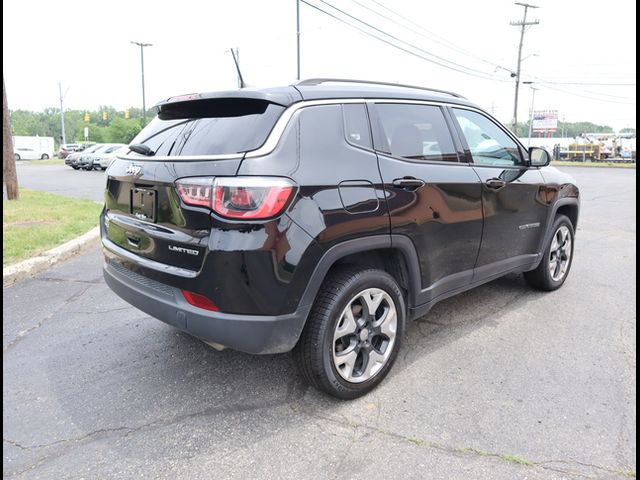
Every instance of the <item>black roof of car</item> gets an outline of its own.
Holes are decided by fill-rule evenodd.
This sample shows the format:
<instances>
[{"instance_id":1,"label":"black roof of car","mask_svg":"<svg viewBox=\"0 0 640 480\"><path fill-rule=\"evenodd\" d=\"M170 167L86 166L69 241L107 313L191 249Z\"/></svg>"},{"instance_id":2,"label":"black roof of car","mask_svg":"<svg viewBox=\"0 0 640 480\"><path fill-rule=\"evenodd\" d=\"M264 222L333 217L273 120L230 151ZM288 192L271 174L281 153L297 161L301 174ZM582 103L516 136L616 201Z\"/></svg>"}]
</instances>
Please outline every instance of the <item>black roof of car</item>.
<instances>
[{"instance_id":1,"label":"black roof of car","mask_svg":"<svg viewBox=\"0 0 640 480\"><path fill-rule=\"evenodd\" d=\"M199 93L172 97L155 105L157 110L161 110L167 106L194 101L216 99L242 99L259 100L280 105L286 107L297 102L308 100L361 98L365 99L381 98L445 102L471 106L475 105L456 93L422 87L380 82L334 79L310 79L301 81L293 85L273 88L244 88L236 90Z\"/></svg>"}]
</instances>

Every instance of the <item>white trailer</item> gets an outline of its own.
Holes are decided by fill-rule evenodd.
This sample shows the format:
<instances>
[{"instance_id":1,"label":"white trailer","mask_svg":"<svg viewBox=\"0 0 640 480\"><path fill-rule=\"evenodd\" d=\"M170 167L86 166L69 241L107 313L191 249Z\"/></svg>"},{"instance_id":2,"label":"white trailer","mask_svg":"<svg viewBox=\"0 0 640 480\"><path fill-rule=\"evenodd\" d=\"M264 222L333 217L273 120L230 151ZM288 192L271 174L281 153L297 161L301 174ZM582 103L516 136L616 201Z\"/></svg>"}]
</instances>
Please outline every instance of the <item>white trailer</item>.
<instances>
[{"instance_id":1,"label":"white trailer","mask_svg":"<svg viewBox=\"0 0 640 480\"><path fill-rule=\"evenodd\" d=\"M28 149L34 152L34 156L37 158L42 158L46 156L45 158L53 158L54 154L54 137L30 136L13 136L14 151L17 151L21 149Z\"/></svg>"}]
</instances>

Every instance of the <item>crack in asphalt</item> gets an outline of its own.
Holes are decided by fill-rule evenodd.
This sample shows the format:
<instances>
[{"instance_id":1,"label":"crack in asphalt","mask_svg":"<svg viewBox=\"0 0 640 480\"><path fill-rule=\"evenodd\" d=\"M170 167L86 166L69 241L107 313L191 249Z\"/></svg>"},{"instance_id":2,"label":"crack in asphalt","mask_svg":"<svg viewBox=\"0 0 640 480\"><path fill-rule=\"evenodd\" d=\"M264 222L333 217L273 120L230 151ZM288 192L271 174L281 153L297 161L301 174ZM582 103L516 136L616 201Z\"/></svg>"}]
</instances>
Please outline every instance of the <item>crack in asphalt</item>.
<instances>
[{"instance_id":1,"label":"crack in asphalt","mask_svg":"<svg viewBox=\"0 0 640 480\"><path fill-rule=\"evenodd\" d=\"M430 448L454 455L473 455L479 457L492 457L507 463L525 468L539 468L583 478L590 478L590 476L584 473L561 468L547 464L559 463L570 466L580 466L594 469L618 476L625 477L621 469L616 469L579 461L574 459L550 460L533 461L508 454L485 451L473 448L453 447L431 441L406 436L401 434L365 424L355 422L343 416L341 420L310 412L303 409L297 409L291 406L294 411L304 414L312 418L323 420L338 425L345 426L344 423L356 429L362 429L421 447Z\"/></svg>"},{"instance_id":2,"label":"crack in asphalt","mask_svg":"<svg viewBox=\"0 0 640 480\"><path fill-rule=\"evenodd\" d=\"M99 277L94 280L88 280L70 279L50 277L39 277L36 279L40 281L53 282L70 282L75 283L95 285L99 284L103 282L103 278Z\"/></svg>"},{"instance_id":3,"label":"crack in asphalt","mask_svg":"<svg viewBox=\"0 0 640 480\"><path fill-rule=\"evenodd\" d=\"M20 476L26 472L38 468L47 462L63 456L70 449L82 445L87 444L114 433L124 432L122 437L144 430L152 430L158 428L170 426L193 418L214 416L224 413L239 413L265 409L282 406L292 403L304 397L309 387L297 377L293 377L287 384L284 398L280 398L261 402L252 402L245 404L232 404L206 408L202 410L172 417L152 421L133 427L124 425L117 427L96 429L79 437L59 440L46 444L25 446L13 440L3 437L3 441L26 451L34 451L57 446L63 446L54 451L35 460L19 471L5 473L10 477Z\"/></svg>"},{"instance_id":4,"label":"crack in asphalt","mask_svg":"<svg viewBox=\"0 0 640 480\"><path fill-rule=\"evenodd\" d=\"M32 332L40 328L44 323L52 318L66 306L78 299L88 291L92 286L88 284L85 288L73 294L65 300L57 307L46 316L41 319L38 323L18 333L3 349L3 354L9 351Z\"/></svg>"}]
</instances>

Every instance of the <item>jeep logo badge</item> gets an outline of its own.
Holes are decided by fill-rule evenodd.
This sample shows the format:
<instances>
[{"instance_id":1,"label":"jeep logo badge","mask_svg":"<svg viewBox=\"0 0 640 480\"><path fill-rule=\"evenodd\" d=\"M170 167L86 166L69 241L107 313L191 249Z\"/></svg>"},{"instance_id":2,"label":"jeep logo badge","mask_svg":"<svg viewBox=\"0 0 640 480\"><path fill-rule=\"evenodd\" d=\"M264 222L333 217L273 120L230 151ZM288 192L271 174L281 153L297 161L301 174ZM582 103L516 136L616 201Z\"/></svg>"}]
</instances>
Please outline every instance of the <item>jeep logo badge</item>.
<instances>
[{"instance_id":1,"label":"jeep logo badge","mask_svg":"<svg viewBox=\"0 0 640 480\"><path fill-rule=\"evenodd\" d=\"M142 169L141 166L131 163L124 172L128 175L139 175Z\"/></svg>"}]
</instances>

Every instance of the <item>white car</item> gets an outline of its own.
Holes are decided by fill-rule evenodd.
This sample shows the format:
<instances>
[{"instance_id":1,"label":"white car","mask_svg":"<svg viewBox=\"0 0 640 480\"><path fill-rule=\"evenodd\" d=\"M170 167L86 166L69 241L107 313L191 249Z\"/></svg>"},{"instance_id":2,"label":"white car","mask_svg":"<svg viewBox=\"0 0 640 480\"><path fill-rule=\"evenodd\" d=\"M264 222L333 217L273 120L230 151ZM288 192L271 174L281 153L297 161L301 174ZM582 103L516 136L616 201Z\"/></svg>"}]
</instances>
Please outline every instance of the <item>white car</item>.
<instances>
[{"instance_id":1,"label":"white car","mask_svg":"<svg viewBox=\"0 0 640 480\"><path fill-rule=\"evenodd\" d=\"M49 154L32 148L27 148L22 147L14 149L14 157L16 161L23 160L50 159Z\"/></svg>"},{"instance_id":2,"label":"white car","mask_svg":"<svg viewBox=\"0 0 640 480\"><path fill-rule=\"evenodd\" d=\"M123 145L118 148L110 152L105 152L101 154L96 155L94 159L94 168L99 168L105 170L110 166L112 162L116 159L117 155L122 155L126 154L129 150L128 145Z\"/></svg>"}]
</instances>

